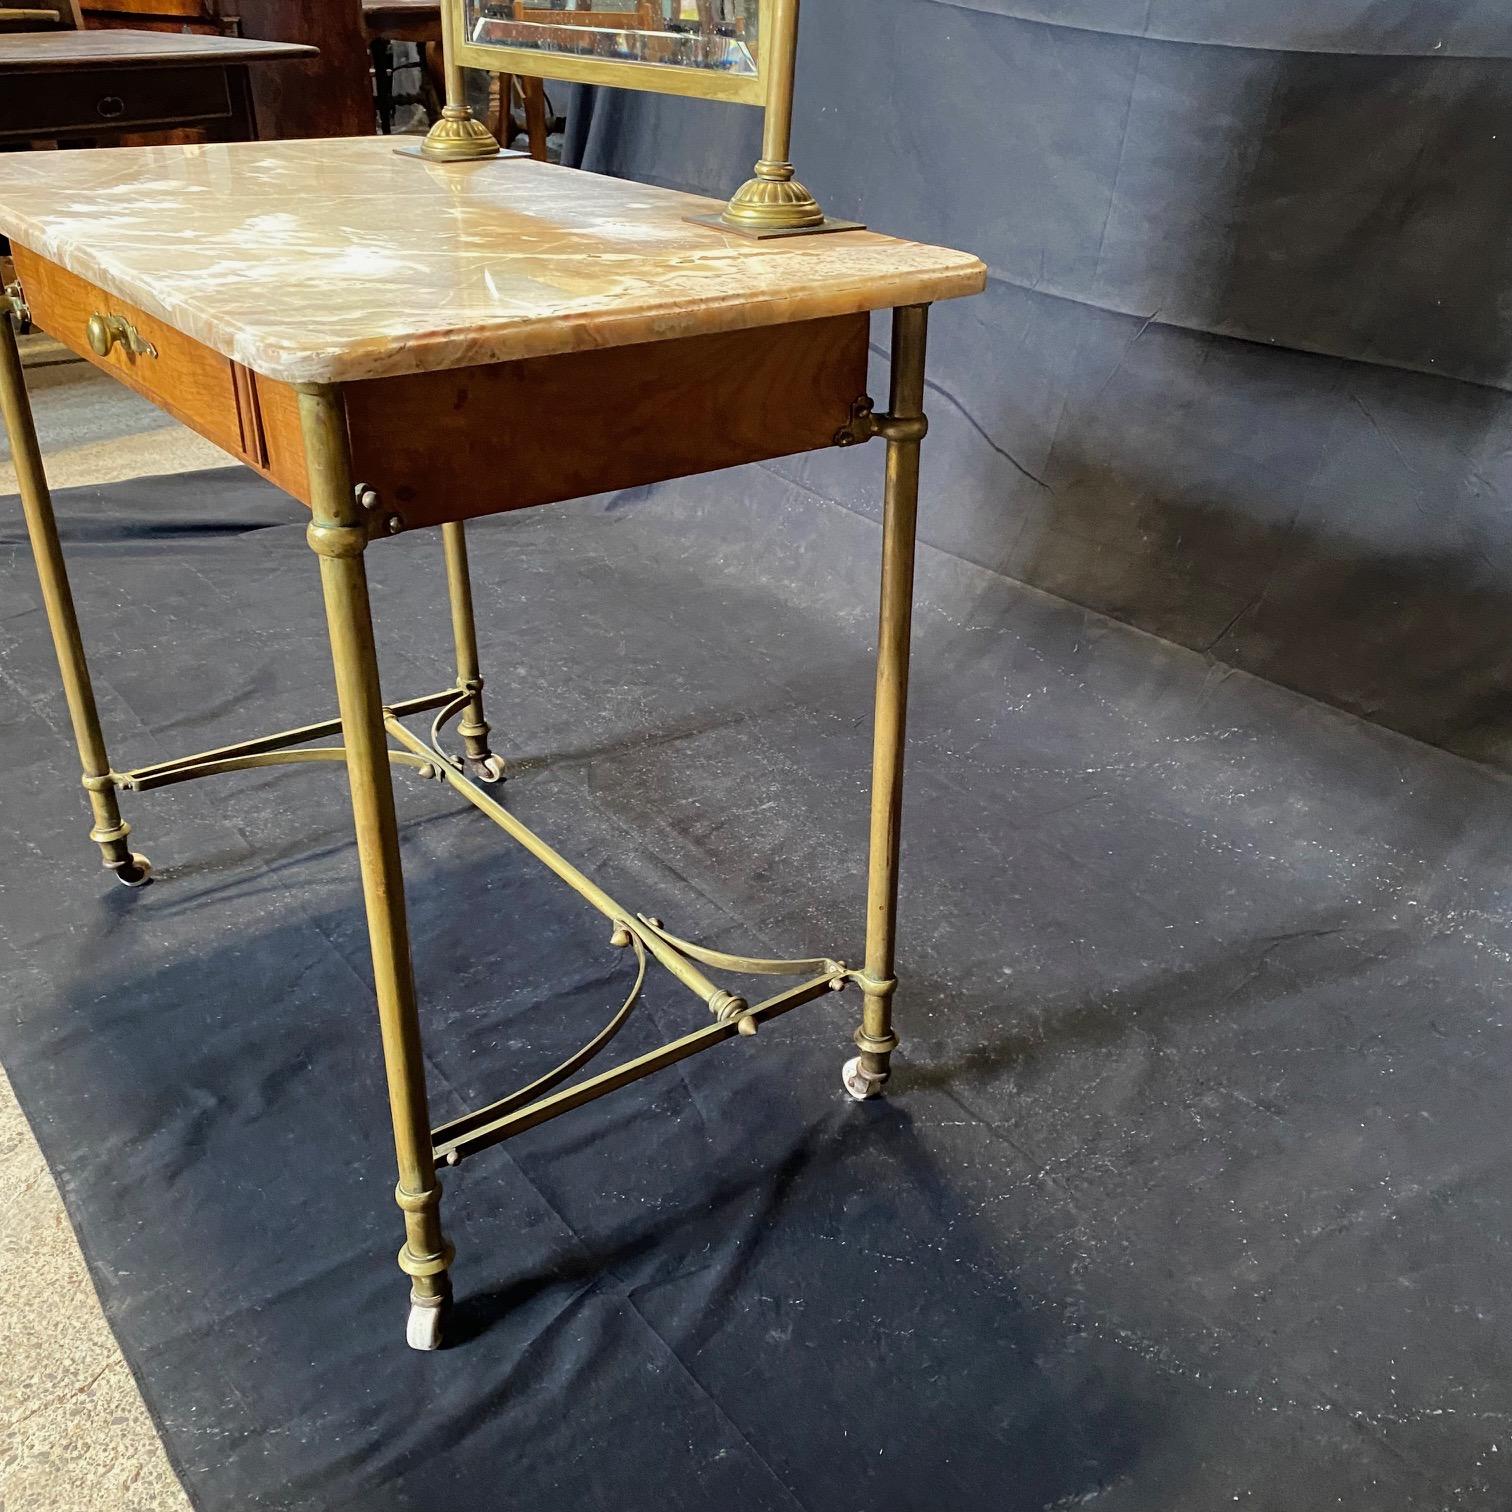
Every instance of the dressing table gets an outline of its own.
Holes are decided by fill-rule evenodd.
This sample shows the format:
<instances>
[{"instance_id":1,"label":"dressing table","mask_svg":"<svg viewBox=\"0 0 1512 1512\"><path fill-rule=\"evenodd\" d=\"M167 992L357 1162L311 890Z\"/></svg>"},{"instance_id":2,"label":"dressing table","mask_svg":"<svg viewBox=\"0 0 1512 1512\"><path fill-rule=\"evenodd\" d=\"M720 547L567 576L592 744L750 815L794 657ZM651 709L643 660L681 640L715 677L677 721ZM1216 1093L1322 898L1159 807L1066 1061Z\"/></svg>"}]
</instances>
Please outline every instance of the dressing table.
<instances>
[{"instance_id":1,"label":"dressing table","mask_svg":"<svg viewBox=\"0 0 1512 1512\"><path fill-rule=\"evenodd\" d=\"M341 762L347 771L371 946L405 1236L398 1263L411 1280L407 1341L421 1349L441 1343L454 1252L442 1229L438 1172L493 1145L842 988L860 991L860 1026L843 1085L857 1099L878 1095L889 1076L904 732L928 305L981 290L984 267L964 254L823 223L815 235L772 224L773 205L814 218L785 158L786 120L779 120L747 198L756 226L720 203L499 153L467 113L453 66L448 109L424 157L405 156L384 138L119 150L0 159L0 232L12 239L19 278L8 307L269 478L308 510L335 671L336 709L313 723L135 767L113 766L97 714L11 321L0 317L0 396L100 852L107 870L130 887L148 882L151 864L132 848L121 802L173 784L284 762ZM504 763L492 748L472 613L466 519L875 438L887 446L865 959L756 959L705 948L610 894L510 811ZM561 1065L475 1112L433 1128L427 1105L392 781L395 772L445 783L604 916L608 944L632 958L634 986L597 1035ZM455 642L455 675L437 691L381 687L364 557L398 534L434 528L441 532ZM650 969L667 972L703 1004L709 1019L643 1057L579 1076L630 1016ZM870 314L892 311L890 405L881 413L866 396ZM792 9L760 0L765 66L792 81L780 43ZM768 976L791 983L764 997L741 985ZM531 62L510 55L499 69L518 73Z\"/></svg>"}]
</instances>

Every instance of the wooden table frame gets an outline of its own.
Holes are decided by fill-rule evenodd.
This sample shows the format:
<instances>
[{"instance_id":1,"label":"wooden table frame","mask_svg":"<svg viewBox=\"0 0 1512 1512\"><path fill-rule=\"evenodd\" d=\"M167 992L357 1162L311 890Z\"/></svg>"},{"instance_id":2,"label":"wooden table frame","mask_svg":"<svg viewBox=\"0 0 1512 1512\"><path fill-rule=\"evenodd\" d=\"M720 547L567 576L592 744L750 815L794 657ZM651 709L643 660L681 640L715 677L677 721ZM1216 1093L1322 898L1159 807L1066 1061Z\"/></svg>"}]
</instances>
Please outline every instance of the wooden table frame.
<instances>
[{"instance_id":1,"label":"wooden table frame","mask_svg":"<svg viewBox=\"0 0 1512 1512\"><path fill-rule=\"evenodd\" d=\"M163 133L193 132L209 141L257 140L258 133L250 66L316 57L316 50L302 45L215 38L184 38L175 34L120 31L53 31L38 33L0 33L0 148L43 141L82 145ZM24 50L29 42L48 44L29 57Z\"/></svg>"},{"instance_id":2,"label":"wooden table frame","mask_svg":"<svg viewBox=\"0 0 1512 1512\"><path fill-rule=\"evenodd\" d=\"M881 1094L898 1041L892 1019L903 766L928 309L924 304L894 309L890 412L878 415L863 393L869 320L865 313L447 372L338 384L275 384L233 367L229 388L218 391L192 363L197 343L18 246L22 282L0 304L0 411L10 436L26 520L103 863L125 885L145 885L152 868L131 846L118 795L277 762L344 761L348 773L373 961L405 1237L398 1263L411 1282L406 1341L425 1350L441 1344L454 1252L442 1229L437 1168L468 1156L828 994L855 985L863 997L856 1055L843 1069L845 1090L860 1100ZM702 948L616 900L524 824L486 789L504 773L488 742L463 520L474 515L826 445L852 445L881 437L886 450L864 965L857 970L836 959L762 960ZM337 691L336 718L128 771L112 768L98 714L8 306L237 453L311 506L308 540L318 560ZM612 946L634 952L637 973L629 996L600 1033L560 1066L511 1095L433 1129L428 1109L392 779L396 765L445 782L606 917ZM520 465L502 493L497 460L478 453L478 476L453 475L405 514L405 477L422 459L385 454L378 442L402 432L431 435L429 463L453 450L430 429L455 402L457 382L505 387L546 426L566 395L608 394L619 411L637 389L664 413L669 387L695 393L713 383L716 407L746 404L757 390L775 395L757 414L667 459L611 443L597 451L579 435L569 469ZM381 689L365 560L369 545L396 531L435 525L442 530L455 648L455 681L439 693L386 704ZM653 959L705 1004L714 1022L643 1056L563 1087L626 1022ZM715 982L709 972L799 977L797 984L755 1003ZM597 387L627 350L640 383ZM449 754L440 735L457 718L464 754ZM435 713L429 741L404 723L419 713ZM161 356L180 375L171 383L150 372ZM394 425L394 405L425 419L423 424ZM562 459L556 436L548 430L540 455ZM389 420L376 440L371 418L381 410ZM359 490L354 476L379 480Z\"/></svg>"}]
</instances>

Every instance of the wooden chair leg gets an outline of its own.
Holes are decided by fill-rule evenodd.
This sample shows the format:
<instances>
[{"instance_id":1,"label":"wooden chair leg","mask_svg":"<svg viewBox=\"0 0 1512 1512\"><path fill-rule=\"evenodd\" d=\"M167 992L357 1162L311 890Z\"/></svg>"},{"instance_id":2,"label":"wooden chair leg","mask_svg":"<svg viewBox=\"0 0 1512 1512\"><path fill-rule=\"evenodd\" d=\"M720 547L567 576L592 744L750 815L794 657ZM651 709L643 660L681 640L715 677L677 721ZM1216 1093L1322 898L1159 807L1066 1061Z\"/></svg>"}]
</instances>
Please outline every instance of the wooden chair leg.
<instances>
[{"instance_id":1,"label":"wooden chair leg","mask_svg":"<svg viewBox=\"0 0 1512 1512\"><path fill-rule=\"evenodd\" d=\"M427 42L420 47L423 81L422 87L427 115L432 123L439 119L441 110L447 97L446 88L444 55L441 44Z\"/></svg>"},{"instance_id":2,"label":"wooden chair leg","mask_svg":"<svg viewBox=\"0 0 1512 1512\"><path fill-rule=\"evenodd\" d=\"M537 78L522 78L521 83L525 106L526 125L530 155L538 161L547 161L548 155L547 139L549 127L547 115L547 104L543 81Z\"/></svg>"},{"instance_id":3,"label":"wooden chair leg","mask_svg":"<svg viewBox=\"0 0 1512 1512\"><path fill-rule=\"evenodd\" d=\"M395 120L393 51L391 42L385 38L374 38L369 45L375 84L376 101L381 133L387 135L392 134Z\"/></svg>"},{"instance_id":4,"label":"wooden chair leg","mask_svg":"<svg viewBox=\"0 0 1512 1512\"><path fill-rule=\"evenodd\" d=\"M491 76L489 110L494 135L504 149L509 147L515 134L515 125L512 107L513 101L513 76L506 74Z\"/></svg>"}]
</instances>

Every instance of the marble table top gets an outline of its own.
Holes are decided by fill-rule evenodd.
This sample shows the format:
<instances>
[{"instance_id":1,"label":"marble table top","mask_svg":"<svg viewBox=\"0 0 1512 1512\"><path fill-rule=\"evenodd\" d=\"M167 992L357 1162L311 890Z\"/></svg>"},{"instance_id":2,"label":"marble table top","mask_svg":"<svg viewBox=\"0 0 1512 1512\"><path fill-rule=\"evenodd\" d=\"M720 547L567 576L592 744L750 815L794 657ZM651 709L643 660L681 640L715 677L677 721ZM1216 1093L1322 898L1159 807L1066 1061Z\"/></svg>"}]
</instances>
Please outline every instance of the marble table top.
<instances>
[{"instance_id":1,"label":"marble table top","mask_svg":"<svg viewBox=\"0 0 1512 1512\"><path fill-rule=\"evenodd\" d=\"M218 65L316 56L318 49L307 45L251 39L123 29L0 33L0 68L36 71L86 66L187 65Z\"/></svg>"},{"instance_id":2,"label":"marble table top","mask_svg":"<svg viewBox=\"0 0 1512 1512\"><path fill-rule=\"evenodd\" d=\"M984 265L970 255L858 231L757 242L683 220L722 208L714 201L518 158L443 166L396 154L392 138L355 138L302 142L242 143L0 155L0 233L263 375L285 381L340 382L788 322L974 294L985 286Z\"/></svg>"}]
</instances>

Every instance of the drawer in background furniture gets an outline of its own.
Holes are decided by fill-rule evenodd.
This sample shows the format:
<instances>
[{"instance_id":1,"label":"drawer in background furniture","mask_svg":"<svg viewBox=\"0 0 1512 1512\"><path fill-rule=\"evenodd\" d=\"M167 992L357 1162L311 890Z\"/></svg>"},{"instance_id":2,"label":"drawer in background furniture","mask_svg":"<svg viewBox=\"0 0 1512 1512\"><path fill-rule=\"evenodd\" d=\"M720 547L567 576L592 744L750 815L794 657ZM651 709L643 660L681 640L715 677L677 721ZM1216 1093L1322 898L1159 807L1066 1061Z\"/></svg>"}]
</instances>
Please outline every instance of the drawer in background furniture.
<instances>
[{"instance_id":1,"label":"drawer in background furniture","mask_svg":"<svg viewBox=\"0 0 1512 1512\"><path fill-rule=\"evenodd\" d=\"M0 97L0 136L61 137L127 129L134 126L158 128L229 118L233 112L224 70L212 67L158 67L150 68L99 68L7 73Z\"/></svg>"},{"instance_id":2,"label":"drawer in background furniture","mask_svg":"<svg viewBox=\"0 0 1512 1512\"><path fill-rule=\"evenodd\" d=\"M17 270L34 323L67 347L103 369L217 445L259 466L262 459L255 414L245 413L243 388L229 359L15 243L13 250ZM92 316L118 316L129 322L156 350L157 356L133 355L118 345L103 359L91 349L87 332Z\"/></svg>"}]
</instances>

